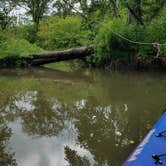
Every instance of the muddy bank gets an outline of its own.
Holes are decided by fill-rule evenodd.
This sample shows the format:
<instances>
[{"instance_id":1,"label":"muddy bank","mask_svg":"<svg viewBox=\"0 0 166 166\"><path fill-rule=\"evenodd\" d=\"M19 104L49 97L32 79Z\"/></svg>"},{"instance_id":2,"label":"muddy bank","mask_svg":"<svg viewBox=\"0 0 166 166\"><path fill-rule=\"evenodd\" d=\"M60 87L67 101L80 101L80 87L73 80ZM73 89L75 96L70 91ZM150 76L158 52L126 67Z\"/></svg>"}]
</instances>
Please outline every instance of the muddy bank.
<instances>
[{"instance_id":1,"label":"muddy bank","mask_svg":"<svg viewBox=\"0 0 166 166\"><path fill-rule=\"evenodd\" d=\"M120 60L106 61L98 65L93 64L94 67L105 68L103 69L110 70L117 70L124 71L122 70L133 71L141 71L158 70L166 70L166 57L153 57L155 58L150 58L138 59L134 58L136 59L124 60Z\"/></svg>"}]
</instances>

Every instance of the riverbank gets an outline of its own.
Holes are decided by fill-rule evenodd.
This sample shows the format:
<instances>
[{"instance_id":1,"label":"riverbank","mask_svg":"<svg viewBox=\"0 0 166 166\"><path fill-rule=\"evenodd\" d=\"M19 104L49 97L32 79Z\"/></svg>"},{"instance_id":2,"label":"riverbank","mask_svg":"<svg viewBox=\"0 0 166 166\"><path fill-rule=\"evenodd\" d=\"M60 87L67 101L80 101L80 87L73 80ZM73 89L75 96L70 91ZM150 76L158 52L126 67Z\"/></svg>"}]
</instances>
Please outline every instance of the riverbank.
<instances>
[{"instance_id":1,"label":"riverbank","mask_svg":"<svg viewBox=\"0 0 166 166\"><path fill-rule=\"evenodd\" d=\"M126 71L147 71L151 70L156 71L154 70L160 71L158 70L166 71L166 58L164 57L156 57L152 58L138 59L132 59L128 61L124 60L120 60L109 62L105 62L105 63L98 66L97 67L106 69L107 70L113 70Z\"/></svg>"},{"instance_id":2,"label":"riverbank","mask_svg":"<svg viewBox=\"0 0 166 166\"><path fill-rule=\"evenodd\" d=\"M90 63L84 58L83 56L84 60L73 60L75 66L80 66L80 68L87 68L89 67L115 71L115 70L124 71L138 71L159 70L166 71L166 58L164 57L154 57L141 59L131 58L127 61L126 60L106 61L100 64ZM12 56L14 57L6 57L2 59L0 59L0 68L27 68L35 66L44 66L41 64L42 65L34 63L35 61L34 56L24 57ZM51 61L56 59L57 58L52 59L52 57L50 62L48 59L48 63L45 63L49 65ZM57 61L59 64L61 58L58 58ZM70 57L67 61L71 62ZM64 61L62 60L62 62L66 62Z\"/></svg>"},{"instance_id":3,"label":"riverbank","mask_svg":"<svg viewBox=\"0 0 166 166\"><path fill-rule=\"evenodd\" d=\"M165 25L164 16L162 16L161 25L159 26L164 28L161 32L162 33L158 33L157 27L150 25L154 22L148 24L146 28L135 23L131 24L126 24L126 20L120 19L114 20L110 20L106 23L102 23L99 28L91 39L89 41L89 38L92 34L86 31L84 35L79 31L73 34L74 40L72 36L68 37L66 35L72 33L67 29L63 29L63 33L60 33L54 28L47 27L46 32L56 32L48 36L42 36L47 38L41 38L41 35L45 35L44 29L40 29L47 25L45 22L40 26L39 31L36 35L36 40L32 41L23 33L21 36L17 31L21 26L10 29L4 30L4 32L0 34L0 68L9 68L22 67L39 66L50 63L74 59L83 59L86 67L102 68L112 70L165 70L166 68L165 51L166 53L165 34ZM77 17L78 25L77 30L82 28L81 27L80 21ZM59 18L58 20L67 22L67 28L69 23L66 19ZM52 25L51 20L48 20L48 24ZM72 22L72 28L76 25ZM22 28L30 27L28 26L23 26ZM24 30L30 35L29 31ZM56 52L53 50L61 50ZM76 17L71 17L72 20ZM30 28L33 30L34 26ZM46 49L49 52L45 52ZM52 22L55 24L57 22Z\"/></svg>"}]
</instances>

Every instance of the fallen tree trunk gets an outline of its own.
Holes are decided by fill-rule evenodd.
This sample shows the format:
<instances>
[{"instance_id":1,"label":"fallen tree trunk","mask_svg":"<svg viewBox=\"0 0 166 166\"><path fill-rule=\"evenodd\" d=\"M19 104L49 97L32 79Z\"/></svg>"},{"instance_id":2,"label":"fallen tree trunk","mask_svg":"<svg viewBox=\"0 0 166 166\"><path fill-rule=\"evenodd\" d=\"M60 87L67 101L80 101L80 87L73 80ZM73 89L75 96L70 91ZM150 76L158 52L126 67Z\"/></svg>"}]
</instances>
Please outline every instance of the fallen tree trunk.
<instances>
[{"instance_id":1,"label":"fallen tree trunk","mask_svg":"<svg viewBox=\"0 0 166 166\"><path fill-rule=\"evenodd\" d=\"M93 52L94 48L93 45L88 46L80 47L79 47L66 50L62 51L47 52L43 53L30 55L26 57L14 56L8 56L4 58L0 59L0 68L19 67L39 66L42 65L55 62L70 60L77 59L82 59L84 58Z\"/></svg>"},{"instance_id":2,"label":"fallen tree trunk","mask_svg":"<svg viewBox=\"0 0 166 166\"><path fill-rule=\"evenodd\" d=\"M93 47L92 45L90 46L81 47L69 49L64 51L48 52L40 54L32 55L30 59L28 61L30 66L38 66L50 63L69 60L75 59L79 59L84 58L90 53L93 51Z\"/></svg>"},{"instance_id":3,"label":"fallen tree trunk","mask_svg":"<svg viewBox=\"0 0 166 166\"><path fill-rule=\"evenodd\" d=\"M94 47L95 46L91 45L90 46L86 46L82 47L74 48L62 51L48 52L37 54L31 55L27 57L13 56L9 56L2 59L0 59L0 68L4 68L23 67L38 66L50 63L62 61L77 59L82 59L91 54L94 52ZM113 69L117 70L123 68L134 70L151 69L162 69L166 70L166 57L160 57L162 56L156 57L157 56L154 57L149 55L147 58L141 59L134 58L134 62L133 60L128 61L118 60L118 59L114 61L108 60L103 63L104 64L94 64L97 66L105 67L110 66L112 70Z\"/></svg>"}]
</instances>

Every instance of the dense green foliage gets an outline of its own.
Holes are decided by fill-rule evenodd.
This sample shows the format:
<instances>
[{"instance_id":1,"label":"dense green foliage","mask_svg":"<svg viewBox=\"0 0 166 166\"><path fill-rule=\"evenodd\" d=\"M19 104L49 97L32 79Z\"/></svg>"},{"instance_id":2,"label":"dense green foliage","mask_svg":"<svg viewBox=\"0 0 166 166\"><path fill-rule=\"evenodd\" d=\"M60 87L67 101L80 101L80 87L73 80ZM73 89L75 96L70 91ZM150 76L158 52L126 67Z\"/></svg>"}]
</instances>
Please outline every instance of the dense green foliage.
<instances>
[{"instance_id":1,"label":"dense green foliage","mask_svg":"<svg viewBox=\"0 0 166 166\"><path fill-rule=\"evenodd\" d=\"M165 56L166 47L166 30L165 32L166 26L166 17L162 16L160 19L156 19L151 22L150 24L145 27L137 24L126 24L126 21L121 19L116 19L108 22L102 25L95 39L96 53L94 57L94 61L96 62L107 61L112 59L114 60L119 59L123 59L127 60L133 55L139 58L144 58L147 56L154 56L157 51L151 44L143 44L144 43L160 43L165 44L160 46L160 55ZM141 42L142 44L136 44L127 40L127 39L138 42Z\"/></svg>"},{"instance_id":2,"label":"dense green foliage","mask_svg":"<svg viewBox=\"0 0 166 166\"><path fill-rule=\"evenodd\" d=\"M0 39L1 37L0 46L0 58L11 57L25 57L30 55L31 54L38 53L42 51L43 50L36 45L37 44L32 44L27 41L26 39L22 39L17 37L13 35L9 32L5 32L7 33L0 33Z\"/></svg>"},{"instance_id":3,"label":"dense green foliage","mask_svg":"<svg viewBox=\"0 0 166 166\"><path fill-rule=\"evenodd\" d=\"M91 33L87 30L81 30L81 19L78 17L73 16L71 17L62 18L56 17L51 17L42 21L41 21L38 34L38 39L39 45L43 48L50 50L54 50L57 49L74 47L88 44L89 40L88 39L88 34L90 34Z\"/></svg>"},{"instance_id":4,"label":"dense green foliage","mask_svg":"<svg viewBox=\"0 0 166 166\"><path fill-rule=\"evenodd\" d=\"M8 56L25 56L45 50L59 50L74 47L93 44L95 49L94 54L89 57L87 62L101 64L109 63L112 61L124 60L128 62L132 59L130 58L137 59L152 58L156 56L159 49L156 48L153 43L159 43L166 44L166 1L162 0L158 1L154 0L119 0L121 1L113 0L97 0L93 1L69 0L70 1L62 0L58 0L52 3L52 0L37 1L17 0L12 1L10 0L5 1L3 0L0 6L0 25L1 29L0 36L0 58ZM28 16L29 21L20 19L19 15L12 16L12 12L17 6L22 6L26 9L26 13ZM166 45L160 45L160 56L165 56L166 49ZM148 45L130 42L129 40L146 43L152 43Z\"/></svg>"}]
</instances>

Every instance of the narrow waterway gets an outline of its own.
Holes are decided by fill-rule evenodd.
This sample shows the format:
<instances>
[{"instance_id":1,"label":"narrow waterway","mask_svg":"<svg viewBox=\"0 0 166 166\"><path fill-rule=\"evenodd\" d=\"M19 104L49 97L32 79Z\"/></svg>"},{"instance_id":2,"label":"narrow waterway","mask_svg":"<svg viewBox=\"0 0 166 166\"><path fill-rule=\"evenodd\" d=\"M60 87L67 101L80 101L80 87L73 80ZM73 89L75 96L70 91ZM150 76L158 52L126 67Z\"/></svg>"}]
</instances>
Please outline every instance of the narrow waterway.
<instances>
[{"instance_id":1,"label":"narrow waterway","mask_svg":"<svg viewBox=\"0 0 166 166\"><path fill-rule=\"evenodd\" d=\"M0 161L0 165L7 165L30 166L65 166L69 165L76 166L120 166L135 147L161 115L162 111L166 108L166 77L165 73L147 73L109 72L98 70L86 70L72 71L68 72L41 68L32 69L0 70Z\"/></svg>"}]
</instances>

